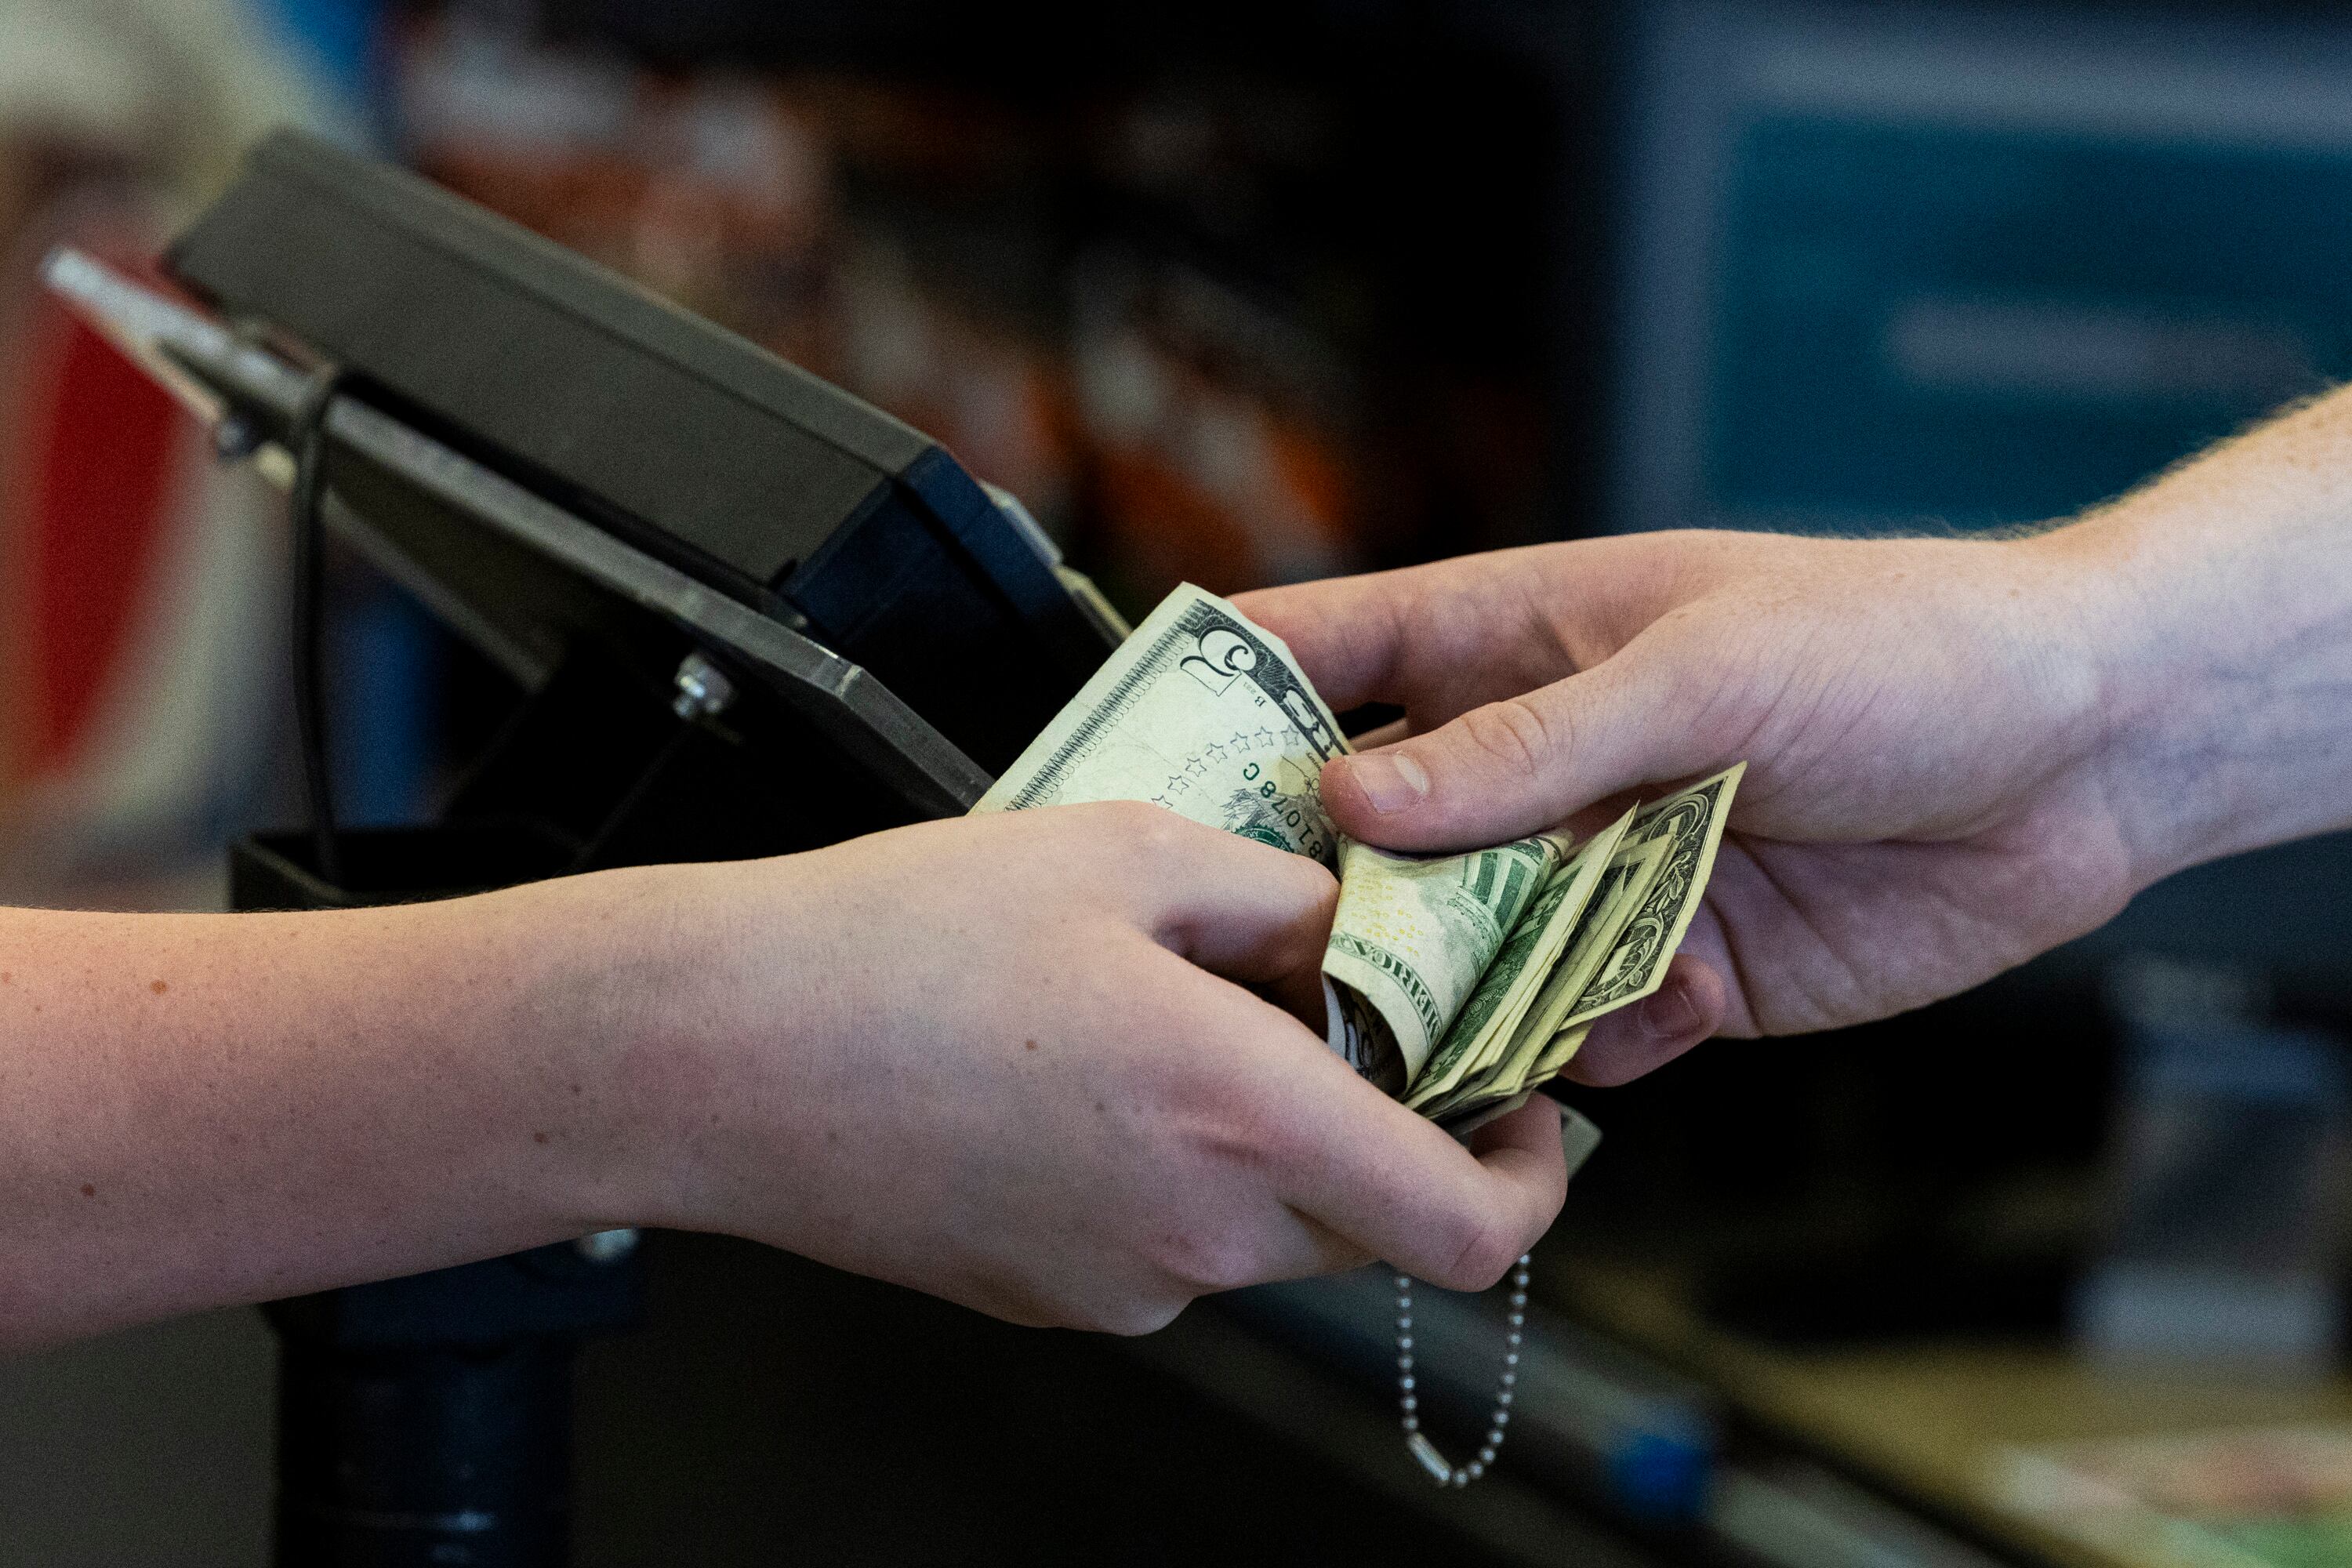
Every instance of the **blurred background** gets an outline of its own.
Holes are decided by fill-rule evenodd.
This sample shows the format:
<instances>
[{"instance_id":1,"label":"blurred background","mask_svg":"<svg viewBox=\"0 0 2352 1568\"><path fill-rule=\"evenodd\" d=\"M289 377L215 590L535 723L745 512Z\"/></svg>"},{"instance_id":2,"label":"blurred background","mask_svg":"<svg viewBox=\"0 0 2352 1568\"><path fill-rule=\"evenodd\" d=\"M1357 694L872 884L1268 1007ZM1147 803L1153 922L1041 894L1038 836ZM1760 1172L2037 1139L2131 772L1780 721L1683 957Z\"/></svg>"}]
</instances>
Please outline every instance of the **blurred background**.
<instances>
[{"instance_id":1,"label":"blurred background","mask_svg":"<svg viewBox=\"0 0 2352 1568\"><path fill-rule=\"evenodd\" d=\"M2352 26L2327 6L1323 0L971 7L904 0L0 0L0 899L70 906L217 908L227 840L294 817L280 497L212 458L202 430L34 288L37 259L59 240L142 267L270 125L293 122L411 165L900 415L1014 494L1130 614L1186 577L1220 591L1578 534L1692 524L1853 532L2027 523L2091 504L2352 368ZM1717 1046L1582 1106L1609 1133L1538 1260L1539 1333L1503 1470L1465 1495L1434 1495L1396 1441L1379 1281L1244 1293L1132 1345L1026 1331L733 1243L656 1237L652 1322L590 1350L581 1396L581 1562L1353 1561L2290 1566L2352 1563L2352 1387L2344 1372L2352 845L2323 839L2199 869L2148 892L2108 929L1954 1003L1840 1036ZM193 1319L0 1367L0 1564L252 1563L267 1552L272 1361L257 1317ZM338 562L330 666L344 815L362 823L422 819L516 700L507 679L356 560ZM1457 1447L1475 1431L1484 1371L1459 1389ZM1476 1362L1487 1321L1465 1303L1454 1321Z\"/></svg>"}]
</instances>

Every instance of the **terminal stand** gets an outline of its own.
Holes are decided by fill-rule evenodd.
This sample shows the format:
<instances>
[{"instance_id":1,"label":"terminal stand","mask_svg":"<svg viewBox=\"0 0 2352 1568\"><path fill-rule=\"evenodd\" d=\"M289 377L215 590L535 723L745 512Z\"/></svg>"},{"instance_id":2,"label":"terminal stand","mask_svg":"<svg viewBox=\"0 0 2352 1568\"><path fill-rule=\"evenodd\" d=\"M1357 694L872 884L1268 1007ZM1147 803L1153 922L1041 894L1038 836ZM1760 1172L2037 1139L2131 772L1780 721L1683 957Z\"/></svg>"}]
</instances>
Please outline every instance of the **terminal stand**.
<instances>
[{"instance_id":1,"label":"terminal stand","mask_svg":"<svg viewBox=\"0 0 2352 1568\"><path fill-rule=\"evenodd\" d=\"M773 856L969 808L1123 635L1116 616L1013 500L979 483L930 439L811 375L402 172L284 133L257 147L237 181L165 258L182 297L62 251L44 269L50 289L213 426L216 451L294 480L300 536L331 530L516 681L521 706L431 825L338 833L319 791L311 832L248 838L232 852L231 905L241 910L348 908L462 895L607 867ZM277 1560L289 1568L552 1568L569 1560L572 1364L583 1337L625 1330L639 1315L643 1269L630 1232L612 1232L507 1258L275 1303L268 1311L281 1343ZM307 730L305 771L323 777L324 729Z\"/></svg>"}]
</instances>

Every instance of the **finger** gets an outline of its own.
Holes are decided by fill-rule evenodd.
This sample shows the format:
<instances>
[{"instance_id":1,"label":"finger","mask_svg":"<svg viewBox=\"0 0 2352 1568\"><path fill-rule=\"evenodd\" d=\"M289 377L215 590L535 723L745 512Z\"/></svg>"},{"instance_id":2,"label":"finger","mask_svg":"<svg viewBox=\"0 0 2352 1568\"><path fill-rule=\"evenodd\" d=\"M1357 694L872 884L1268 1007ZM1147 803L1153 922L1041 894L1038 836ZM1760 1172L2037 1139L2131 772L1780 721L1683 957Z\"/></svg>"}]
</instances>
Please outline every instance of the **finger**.
<instances>
[{"instance_id":1,"label":"finger","mask_svg":"<svg viewBox=\"0 0 2352 1568\"><path fill-rule=\"evenodd\" d=\"M1486 1123L1470 1134L1470 1152L1484 1164L1531 1156L1541 1165L1548 1155L1561 1153L1562 1110L1556 1102L1538 1097L1517 1110Z\"/></svg>"},{"instance_id":2,"label":"finger","mask_svg":"<svg viewBox=\"0 0 2352 1568\"><path fill-rule=\"evenodd\" d=\"M1161 945L1205 969L1243 984L1281 984L1318 968L1337 900L1338 881L1315 860L1177 816L1157 806L1113 804L1051 809L1110 814L1116 818L1107 837L1129 858L1116 872L1131 917Z\"/></svg>"},{"instance_id":3,"label":"finger","mask_svg":"<svg viewBox=\"0 0 2352 1568\"><path fill-rule=\"evenodd\" d=\"M1753 1037L1762 1032L1755 1013L1759 999L1746 994L1746 976L1734 953L1724 913L1728 900L1737 900L1742 874L1754 875L1754 861L1738 839L1727 837L1710 879L1708 890L1679 948L1678 955L1707 969L1722 987L1723 1005L1713 1033L1722 1036Z\"/></svg>"},{"instance_id":4,"label":"finger","mask_svg":"<svg viewBox=\"0 0 2352 1568\"><path fill-rule=\"evenodd\" d=\"M1163 1327L1194 1299L1259 1284L1318 1277L1355 1269L1373 1261L1372 1256L1308 1216L1278 1205L1270 1216L1255 1205L1216 1222L1220 1232L1246 1232L1250 1240L1240 1253L1220 1244L1209 1247L1196 1258L1153 1263L1140 1277L1107 1277L1097 1281L1094 1304L1079 1315L1079 1322L1124 1333L1149 1333ZM1066 1312L1031 1308L1024 1317L991 1305L982 1309L1009 1321L1041 1323L1070 1321ZM1237 1273L1231 1265L1236 1256L1246 1260Z\"/></svg>"},{"instance_id":5,"label":"finger","mask_svg":"<svg viewBox=\"0 0 2352 1568\"><path fill-rule=\"evenodd\" d=\"M1286 1107L1289 1133L1281 1178L1293 1205L1363 1250L1433 1284L1451 1289L1482 1289L1498 1279L1549 1226L1565 1194L1566 1175L1556 1112L1535 1106L1484 1128L1475 1155L1424 1119L1386 1097L1327 1054L1319 1064L1321 1084Z\"/></svg>"},{"instance_id":6,"label":"finger","mask_svg":"<svg viewBox=\"0 0 2352 1568\"><path fill-rule=\"evenodd\" d=\"M1686 776L1727 761L1737 737L1709 732L1702 703L1657 656L1645 656L1638 644L1593 668L1521 696L1474 709L1440 728L1381 750L1334 759L1322 773L1322 800L1341 830L1371 843L1402 849L1456 849L1496 843L1556 824L1596 801L1647 782Z\"/></svg>"},{"instance_id":7,"label":"finger","mask_svg":"<svg viewBox=\"0 0 2352 1568\"><path fill-rule=\"evenodd\" d=\"M1324 948L1318 946L1312 956L1314 962L1299 962L1286 973L1250 986L1252 991L1298 1021L1319 1037L1326 1036L1330 1021L1330 1005L1320 964Z\"/></svg>"},{"instance_id":8,"label":"finger","mask_svg":"<svg viewBox=\"0 0 2352 1568\"><path fill-rule=\"evenodd\" d=\"M1372 700L1394 702L1442 719L1496 697L1529 689L1560 673L1564 655L1558 633L1531 608L1531 595L1548 574L1543 563L1566 546L1551 546L1470 556L1401 570L1264 590L1241 596L1236 606L1282 639L1328 705L1341 711ZM1600 599L1608 590L1596 586L1588 596Z\"/></svg>"},{"instance_id":9,"label":"finger","mask_svg":"<svg viewBox=\"0 0 2352 1568\"><path fill-rule=\"evenodd\" d=\"M1318 1277L1350 1270L1376 1260L1372 1254L1308 1215L1288 1207L1284 1222L1276 1226L1264 1254L1262 1268L1255 1283Z\"/></svg>"},{"instance_id":10,"label":"finger","mask_svg":"<svg viewBox=\"0 0 2352 1568\"><path fill-rule=\"evenodd\" d=\"M1724 1020L1728 992L1714 967L1686 954L1676 955L1659 991L1636 1005L1595 1020L1591 1037L1570 1062L1562 1076L1592 1087L1616 1087L1653 1071L1719 1031Z\"/></svg>"},{"instance_id":11,"label":"finger","mask_svg":"<svg viewBox=\"0 0 2352 1568\"><path fill-rule=\"evenodd\" d=\"M1405 644L1408 579L1423 574L1404 572L1343 577L1254 591L1238 595L1233 603L1244 616L1282 640L1328 705L1345 711L1391 689L1391 673Z\"/></svg>"}]
</instances>

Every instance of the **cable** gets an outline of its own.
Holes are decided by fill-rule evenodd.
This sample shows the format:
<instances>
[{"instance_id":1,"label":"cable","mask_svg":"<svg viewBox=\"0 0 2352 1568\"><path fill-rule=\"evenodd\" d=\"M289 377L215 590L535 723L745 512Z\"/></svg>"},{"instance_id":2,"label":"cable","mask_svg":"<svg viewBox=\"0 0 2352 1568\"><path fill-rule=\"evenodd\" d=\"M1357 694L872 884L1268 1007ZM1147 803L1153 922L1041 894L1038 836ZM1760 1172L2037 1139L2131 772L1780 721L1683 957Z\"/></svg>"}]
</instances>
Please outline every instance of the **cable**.
<instances>
[{"instance_id":1,"label":"cable","mask_svg":"<svg viewBox=\"0 0 2352 1568\"><path fill-rule=\"evenodd\" d=\"M293 689L298 734L317 875L331 888L343 888L342 865L336 832L322 692L324 597L323 467L326 416L343 377L340 368L329 364L313 374L290 423L287 439L297 461L289 501L293 569L292 603Z\"/></svg>"},{"instance_id":2,"label":"cable","mask_svg":"<svg viewBox=\"0 0 2352 1568\"><path fill-rule=\"evenodd\" d=\"M624 795L574 854L559 875L572 876L590 869L635 810L651 792L663 770L674 761L696 729L690 722L677 724Z\"/></svg>"}]
</instances>

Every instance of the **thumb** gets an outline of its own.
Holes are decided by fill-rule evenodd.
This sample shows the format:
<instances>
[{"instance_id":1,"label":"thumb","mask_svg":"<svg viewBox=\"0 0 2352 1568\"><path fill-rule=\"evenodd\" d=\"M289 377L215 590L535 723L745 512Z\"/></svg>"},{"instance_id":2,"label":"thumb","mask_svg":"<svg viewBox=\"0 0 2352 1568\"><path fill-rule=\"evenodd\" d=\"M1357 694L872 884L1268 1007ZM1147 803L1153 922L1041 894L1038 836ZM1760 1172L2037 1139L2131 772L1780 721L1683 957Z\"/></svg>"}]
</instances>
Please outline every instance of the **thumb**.
<instances>
[{"instance_id":1,"label":"thumb","mask_svg":"<svg viewBox=\"0 0 2352 1568\"><path fill-rule=\"evenodd\" d=\"M1706 769L1720 746L1702 731L1701 712L1659 660L1628 652L1528 694L1471 710L1427 734L1328 763L1320 780L1325 806L1343 832L1370 843L1399 849L1458 849L1498 843L1553 826L1588 805L1643 784L1688 775Z\"/></svg>"}]
</instances>

